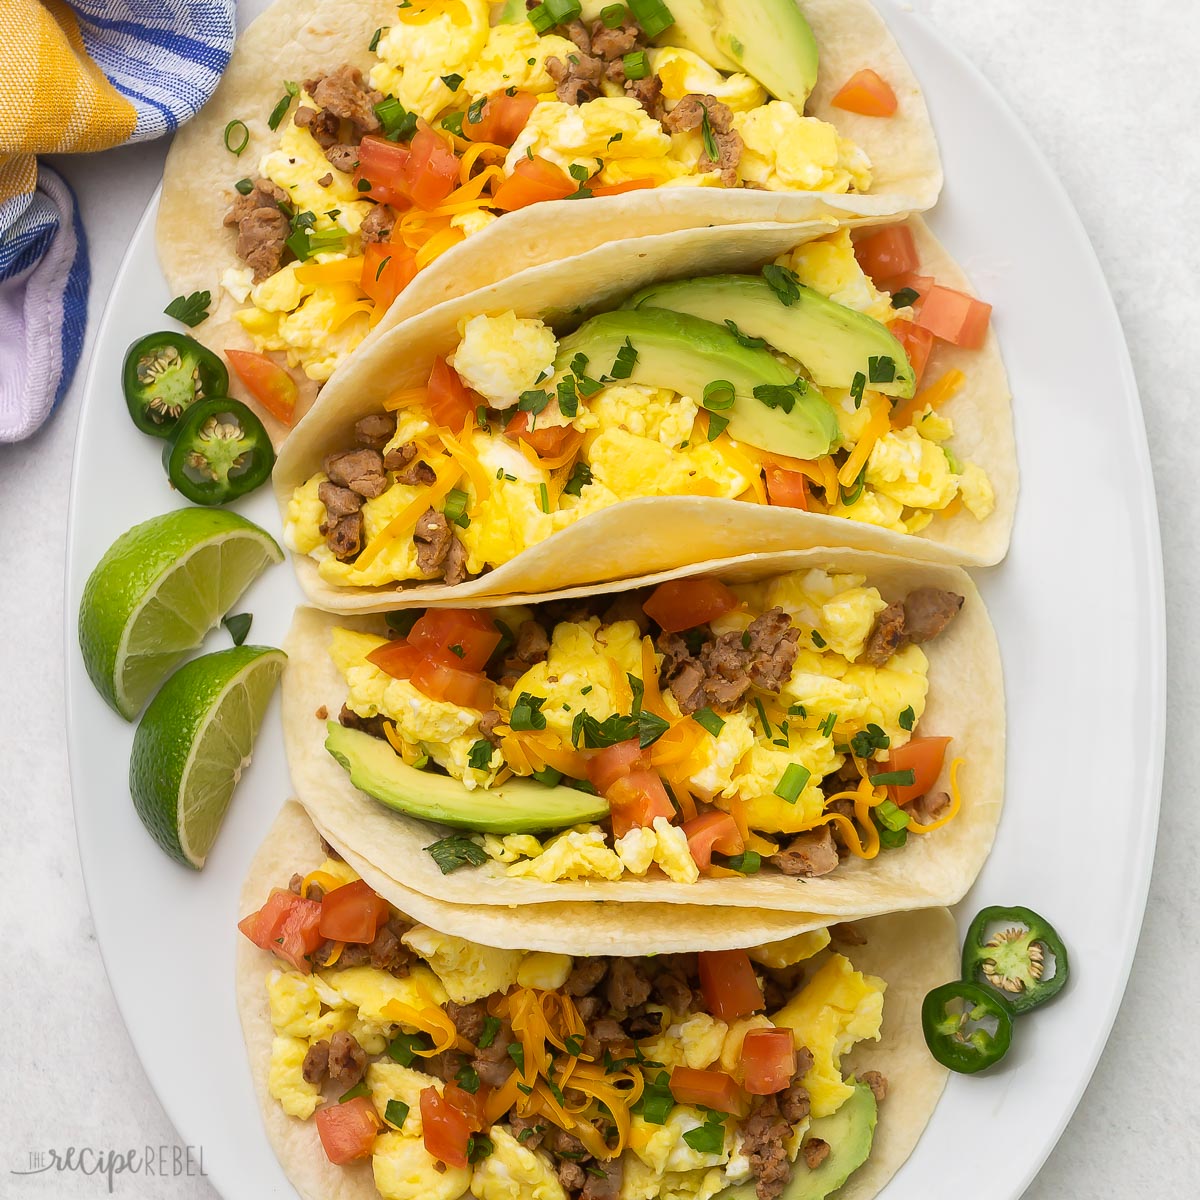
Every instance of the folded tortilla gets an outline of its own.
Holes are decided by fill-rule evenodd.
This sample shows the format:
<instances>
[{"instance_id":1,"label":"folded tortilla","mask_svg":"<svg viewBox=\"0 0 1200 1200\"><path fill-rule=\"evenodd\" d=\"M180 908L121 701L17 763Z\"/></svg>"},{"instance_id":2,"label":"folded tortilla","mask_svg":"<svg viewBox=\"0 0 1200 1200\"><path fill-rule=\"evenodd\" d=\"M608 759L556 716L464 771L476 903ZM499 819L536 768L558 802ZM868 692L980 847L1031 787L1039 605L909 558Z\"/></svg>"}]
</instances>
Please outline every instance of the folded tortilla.
<instances>
[{"instance_id":1,"label":"folded tortilla","mask_svg":"<svg viewBox=\"0 0 1200 1200\"><path fill-rule=\"evenodd\" d=\"M867 0L799 0L821 50L820 74L805 113L834 125L869 155L875 180L869 193L846 195L697 187L658 188L587 200L543 202L509 214L439 257L416 277L369 337L371 342L404 319L520 271L626 238L722 224L806 221L829 217L861 223L933 207L944 179L932 126L920 87L885 23ZM278 0L240 36L230 63L211 101L176 136L165 167L157 230L159 259L173 294L207 290L214 297L210 315L192 334L216 350L254 348L233 314L241 305L220 286L225 270L243 265L234 253L235 233L221 225L238 178L256 175L258 162L279 140L266 123L288 80L303 81L346 63L367 72L377 60L368 48L372 30L390 24L396 0ZM865 117L833 108L830 101L842 84L863 66L873 68L889 81L901 103L896 115L887 119ZM224 129L234 119L245 123L250 141L238 157L225 148ZM276 438L287 432L277 423L270 424ZM236 377L231 382L239 396L243 390ZM310 382L305 404L316 390Z\"/></svg>"},{"instance_id":2,"label":"folded tortilla","mask_svg":"<svg viewBox=\"0 0 1200 1200\"><path fill-rule=\"evenodd\" d=\"M454 602L555 591L620 580L634 581L701 561L814 546L843 545L924 560L980 565L998 563L1007 552L1016 505L1018 473L1008 380L995 333L977 351L941 344L937 352L940 371L962 370L966 382L945 408L955 424L955 450L987 472L995 492L996 510L981 522L964 508L950 516L938 515L920 534L910 535L839 517L723 498L671 496L627 500L589 514L493 570L451 587L437 580L370 587L337 585L321 577L316 559L295 553L292 557L302 588L313 605L335 612L377 612L403 605ZM616 308L624 297L653 282L711 273L754 271L792 248L830 231L825 227L758 226L725 226L623 242L529 271L441 306L395 328L353 356L322 393L320 401L287 439L274 470L274 487L284 521L294 490L322 469L324 456L349 444L355 420L382 410L385 398L403 389L425 385L434 360L457 346L461 322L475 315L514 311L518 317L553 317ZM919 218L910 218L924 270L949 286L970 290L965 276Z\"/></svg>"},{"instance_id":3,"label":"folded tortilla","mask_svg":"<svg viewBox=\"0 0 1200 1200\"><path fill-rule=\"evenodd\" d=\"M929 689L921 728L954 739L942 779L930 790L947 790L950 757L964 758L959 778L963 809L947 826L870 860L846 859L831 875L806 879L765 872L738 879L701 878L690 885L661 878L545 882L507 876L504 865L494 862L444 875L424 848L449 831L384 806L351 784L347 771L325 750L325 715L336 715L347 697L347 686L328 652L332 630L337 627L381 632L380 618L339 616L300 608L284 645L289 657L283 681L283 723L288 762L297 797L331 839L367 861L383 876L436 901L475 906L528 906L580 901L610 901L633 905L701 905L772 910L797 920L806 913L810 928L830 920L957 903L972 884L991 849L1003 802L1005 716L1001 665L996 638L983 602L970 578L959 569L854 551L817 549L772 555L760 554L675 572L669 578L708 574L736 584L815 567L863 575L891 603L919 587L939 587L966 597L961 612L944 632L924 647L929 661Z\"/></svg>"},{"instance_id":4,"label":"folded tortilla","mask_svg":"<svg viewBox=\"0 0 1200 1200\"><path fill-rule=\"evenodd\" d=\"M871 1200L909 1157L930 1118L944 1088L946 1073L926 1051L919 1020L920 1001L930 989L958 976L957 935L953 918L944 908L879 916L857 926L867 942L848 951L855 967L888 982L881 1041L862 1043L842 1059L847 1075L859 1065L882 1072L888 1078L888 1096L881 1107L870 1156L837 1193L838 1200ZM321 1146L315 1122L291 1119L268 1091L268 1074L273 1036L265 978L278 961L239 936L235 972L236 997L251 1072L268 1139L292 1185L305 1200L377 1200L370 1160L340 1168L329 1162ZM314 870L325 858L317 830L298 804L286 803L252 864L240 898L239 917L258 909L272 886L281 886L293 872ZM558 924L558 940L544 948L572 954L584 948L596 954L651 953L652 940L629 950L603 908L593 905L571 914L571 922ZM475 909L446 907L436 928L458 936L483 937ZM744 920L737 945L756 945L777 937L776 930ZM527 909L508 915L514 948L528 948L522 935ZM657 920L664 933L676 925L681 912L674 907L657 910ZM406 891L381 890L386 899L406 912ZM692 950L717 948L699 935L685 947ZM671 943L665 940L656 949L666 953ZM376 880L363 875L379 891Z\"/></svg>"}]
</instances>

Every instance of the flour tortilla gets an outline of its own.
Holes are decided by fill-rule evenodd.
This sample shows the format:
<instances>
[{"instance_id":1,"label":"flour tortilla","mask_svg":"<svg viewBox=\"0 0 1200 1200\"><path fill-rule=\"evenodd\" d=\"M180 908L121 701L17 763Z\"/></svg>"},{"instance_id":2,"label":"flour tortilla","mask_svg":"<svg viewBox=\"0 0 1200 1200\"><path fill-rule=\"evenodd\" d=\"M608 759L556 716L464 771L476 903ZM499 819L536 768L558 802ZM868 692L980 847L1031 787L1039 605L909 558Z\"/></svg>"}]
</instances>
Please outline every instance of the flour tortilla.
<instances>
[{"instance_id":1,"label":"flour tortilla","mask_svg":"<svg viewBox=\"0 0 1200 1200\"><path fill-rule=\"evenodd\" d=\"M954 921L945 909L883 915L858 925L868 943L843 949L855 967L887 981L881 1041L862 1043L843 1059L844 1071L876 1069L888 1077L888 1096L881 1106L871 1156L837 1194L838 1200L871 1200L910 1155L935 1108L945 1084L946 1072L928 1055L920 1028L920 1004L927 991L958 976L957 937ZM369 1159L345 1168L331 1165L322 1150L314 1121L303 1122L287 1116L267 1090L272 1033L265 979L278 960L239 936L235 974L237 1003L255 1089L261 1106L266 1134L289 1180L304 1200L378 1200ZM284 886L293 873L315 869L325 857L317 831L297 803L286 803L253 863L241 895L239 917L258 909L272 887ZM606 933L611 923L594 907L567 924L559 924L558 952L575 953L583 945L595 953L615 953ZM474 910L447 908L443 932L480 937ZM405 891L383 893L397 907L407 912ZM661 912L662 925L674 925L679 914L675 908ZM716 948L700 937L686 949ZM518 927L525 914L519 911L511 919ZM762 936L741 944L759 944Z\"/></svg>"},{"instance_id":2,"label":"flour tortilla","mask_svg":"<svg viewBox=\"0 0 1200 1200\"><path fill-rule=\"evenodd\" d=\"M817 549L772 555L754 555L690 568L667 577L714 575L731 582L743 582L816 567L865 575L889 603L921 585L944 588L965 596L963 610L947 630L928 646L930 688L921 730L954 738L938 788L948 790L949 760L964 757L959 779L964 808L953 822L930 835L911 835L905 848L884 853L871 862L849 858L831 875L814 879L788 878L772 871L739 879L701 879L692 885L661 878L546 882L508 877L502 864L492 863L443 875L424 848L449 830L389 809L351 785L348 774L325 749L325 723L317 711L338 714L348 691L328 652L332 630L339 626L382 633L382 618L338 616L304 608L298 610L284 647L288 654L282 697L285 744L294 790L317 824L336 842L368 860L383 875L434 900L473 907L553 904L582 901L611 901L634 905L700 905L774 910L784 921L808 913L813 923L956 903L975 880L992 844L1003 800L1005 718L1001 667L994 632L976 587L963 571L947 566L914 563L858 551Z\"/></svg>"},{"instance_id":3,"label":"flour tortilla","mask_svg":"<svg viewBox=\"0 0 1200 1200\"><path fill-rule=\"evenodd\" d=\"M994 331L977 352L940 345L936 370L961 369L966 383L943 410L955 425L954 448L961 459L976 462L992 479L997 509L982 523L963 508L952 517L937 516L919 535L911 536L840 518L739 501L701 497L659 497L626 501L591 514L484 575L455 586L420 581L381 587L347 587L324 581L313 558L296 553L291 557L303 589L313 605L335 612L377 612L408 604L454 603L636 579L706 560L816 546L845 545L923 560L980 565L996 564L1007 552L1016 505L1018 477L1009 385ZM283 517L295 489L320 470L324 456L349 444L354 421L381 408L385 398L403 388L425 384L434 359L458 345L460 322L474 315L515 311L518 316L545 318L611 309L636 290L652 282L710 273L754 271L796 245L827 233L828 227L761 225L687 231L617 243L562 262L536 268L436 308L396 328L355 355L338 373L284 446L273 473L276 495ZM970 290L969 282L920 218L910 218L924 270L950 286Z\"/></svg>"},{"instance_id":4,"label":"flour tortilla","mask_svg":"<svg viewBox=\"0 0 1200 1200\"><path fill-rule=\"evenodd\" d=\"M932 207L941 189L942 171L931 121L918 83L885 24L867 0L799 0L821 48L820 76L806 112L831 123L866 151L874 166L874 184L869 194L848 196L687 187L645 190L614 197L543 203L508 215L440 257L409 286L370 337L371 342L404 319L524 269L627 238L714 225L762 222L802 222L829 216L861 224ZM221 226L238 178L256 175L258 162L278 141L266 123L288 80L303 82L347 62L367 73L378 59L367 49L373 31L392 22L395 0L279 0L247 28L212 99L176 136L165 167L157 230L160 262L173 294L210 290L214 301L209 317L192 334L215 349L254 347L232 314L241 306L219 286L225 269L243 266L234 253L235 233ZM844 82L864 65L876 69L890 82L901 103L897 115L889 119L869 118L834 109L829 101ZM243 120L250 134L247 148L236 158L224 145L224 129L231 120ZM276 442L287 432L273 419L269 424ZM307 380L301 412L317 389ZM237 395L246 398L236 376L231 382Z\"/></svg>"}]
</instances>

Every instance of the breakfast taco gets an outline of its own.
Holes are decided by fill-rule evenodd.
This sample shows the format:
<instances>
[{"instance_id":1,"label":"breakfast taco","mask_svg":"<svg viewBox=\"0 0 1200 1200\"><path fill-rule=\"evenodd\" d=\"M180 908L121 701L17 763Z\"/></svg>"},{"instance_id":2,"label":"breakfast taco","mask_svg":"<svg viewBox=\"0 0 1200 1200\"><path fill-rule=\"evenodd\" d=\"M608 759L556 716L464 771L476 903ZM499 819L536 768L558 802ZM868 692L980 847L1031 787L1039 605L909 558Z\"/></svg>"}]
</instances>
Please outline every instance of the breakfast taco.
<instances>
[{"instance_id":1,"label":"breakfast taco","mask_svg":"<svg viewBox=\"0 0 1200 1200\"><path fill-rule=\"evenodd\" d=\"M529 271L404 323L355 356L288 440L273 477L297 571L310 601L332 611L379 610L395 604L553 591L756 551L842 543L922 558L994 563L1005 553L1015 504L1016 464L1006 375L985 305L969 295L965 279L918 218L852 237L846 229L796 243L790 227L727 227L637 239Z\"/></svg>"},{"instance_id":2,"label":"breakfast taco","mask_svg":"<svg viewBox=\"0 0 1200 1200\"><path fill-rule=\"evenodd\" d=\"M1001 668L991 623L970 578L959 569L858 552L817 549L733 560L670 574L639 590L484 608L410 608L383 615L349 617L300 609L288 637L282 714L288 760L297 795L322 830L408 889L451 904L504 906L583 901L735 906L840 917L956 902L971 885L991 845L1002 804L1004 723Z\"/></svg>"},{"instance_id":3,"label":"breakfast taco","mask_svg":"<svg viewBox=\"0 0 1200 1200\"><path fill-rule=\"evenodd\" d=\"M297 805L286 806L260 852L243 889L236 972L239 1013L267 1135L290 1181L305 1200L453 1200L470 1195L481 1200L615 1200L620 1197L744 1200L867 1200L878 1193L915 1147L943 1089L946 1073L926 1052L917 1015L922 995L958 974L954 922L945 910L897 914L760 945L747 927L745 948L631 958L585 921L569 929L570 953L494 949L419 923L370 888L318 835Z\"/></svg>"},{"instance_id":4,"label":"breakfast taco","mask_svg":"<svg viewBox=\"0 0 1200 1200\"><path fill-rule=\"evenodd\" d=\"M323 0L319 3L279 0L241 38L214 98L177 137L166 166L158 229L161 262L174 291L208 291L216 303L196 334L216 350L235 348L237 375L274 414L287 416L270 386L285 363L311 394L368 332L520 270L626 237L722 223L875 216L927 209L936 199L943 176L922 92L885 25L866 0L718 0L633 0L629 5L553 0L528 10L520 0Z\"/></svg>"}]
</instances>

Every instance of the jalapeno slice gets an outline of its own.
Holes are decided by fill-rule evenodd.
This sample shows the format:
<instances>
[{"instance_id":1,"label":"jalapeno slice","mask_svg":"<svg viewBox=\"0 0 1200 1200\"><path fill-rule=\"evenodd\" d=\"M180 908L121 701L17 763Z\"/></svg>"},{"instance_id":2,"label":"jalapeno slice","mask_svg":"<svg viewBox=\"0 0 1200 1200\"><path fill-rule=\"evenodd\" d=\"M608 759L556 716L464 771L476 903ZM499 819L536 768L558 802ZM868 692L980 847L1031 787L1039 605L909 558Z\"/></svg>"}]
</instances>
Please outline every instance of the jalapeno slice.
<instances>
[{"instance_id":1,"label":"jalapeno slice","mask_svg":"<svg viewBox=\"0 0 1200 1200\"><path fill-rule=\"evenodd\" d=\"M163 463L172 485L189 500L199 505L222 505L256 489L269 477L274 464L274 451L269 437L260 419L243 403L225 396L194 403L180 418L163 453Z\"/></svg>"},{"instance_id":2,"label":"jalapeno slice","mask_svg":"<svg viewBox=\"0 0 1200 1200\"><path fill-rule=\"evenodd\" d=\"M958 981L935 988L925 997L922 1007L922 1023L925 1039L932 1055L940 1064L957 1073L972 1074L985 1070L1001 1060L1010 1048L1012 1033L1012 1016L1003 1002L989 989L967 981Z\"/></svg>"},{"instance_id":3,"label":"jalapeno slice","mask_svg":"<svg viewBox=\"0 0 1200 1200\"><path fill-rule=\"evenodd\" d=\"M963 949L962 974L964 979L987 985L996 991L1014 1015L1026 1012L1054 997L1068 981L1070 971L1067 950L1055 928L1036 912L1024 907L991 906L982 910L970 924ZM990 938L987 930L996 926L1001 926Z\"/></svg>"},{"instance_id":4,"label":"jalapeno slice","mask_svg":"<svg viewBox=\"0 0 1200 1200\"><path fill-rule=\"evenodd\" d=\"M169 437L183 413L197 402L228 394L229 373L219 357L190 336L170 331L162 331L140 338L129 347L125 357L122 376L124 396L133 421L142 431L161 438Z\"/></svg>"}]
</instances>

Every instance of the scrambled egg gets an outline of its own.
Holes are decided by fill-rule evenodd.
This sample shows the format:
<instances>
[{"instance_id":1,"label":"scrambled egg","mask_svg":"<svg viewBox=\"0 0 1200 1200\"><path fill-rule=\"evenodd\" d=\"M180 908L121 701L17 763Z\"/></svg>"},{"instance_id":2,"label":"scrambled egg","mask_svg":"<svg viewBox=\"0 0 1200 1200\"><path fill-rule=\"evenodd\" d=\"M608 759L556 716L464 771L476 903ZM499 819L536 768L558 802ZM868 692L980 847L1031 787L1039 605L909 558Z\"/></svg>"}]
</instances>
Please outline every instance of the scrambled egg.
<instances>
[{"instance_id":1,"label":"scrambled egg","mask_svg":"<svg viewBox=\"0 0 1200 1200\"><path fill-rule=\"evenodd\" d=\"M403 1066L398 1063L380 1060L369 1065L366 1075L366 1081L373 1104L378 1114L383 1115L390 1100L397 1100L407 1105L409 1110L405 1120L398 1130L408 1137L419 1138L423 1133L423 1123L420 1105L421 1092L432 1086L441 1093L443 1086L442 1081L412 1068Z\"/></svg>"},{"instance_id":2,"label":"scrambled egg","mask_svg":"<svg viewBox=\"0 0 1200 1200\"><path fill-rule=\"evenodd\" d=\"M613 850L608 847L604 831L600 827L592 826L568 831L549 840L540 854L533 858L517 861L508 868L507 874L514 877L535 879L544 882L553 882L564 879L575 880L594 878L613 880L621 879L624 869L622 861Z\"/></svg>"},{"instance_id":3,"label":"scrambled egg","mask_svg":"<svg viewBox=\"0 0 1200 1200\"><path fill-rule=\"evenodd\" d=\"M739 766L733 781L743 800L743 808L748 824L753 828L771 832L797 832L811 827L824 811L825 797L820 785L821 779L841 765L844 757L835 751L833 739L813 729L789 729L788 747L778 747L758 741ZM773 793L791 764L798 764L809 770L810 776L794 804ZM715 801L721 808L729 804L723 797Z\"/></svg>"},{"instance_id":4,"label":"scrambled egg","mask_svg":"<svg viewBox=\"0 0 1200 1200\"><path fill-rule=\"evenodd\" d=\"M648 1166L637 1156L626 1158L624 1177L619 1200L708 1200L724 1190L732 1180L728 1179L727 1172L717 1167L687 1171L661 1173Z\"/></svg>"},{"instance_id":5,"label":"scrambled egg","mask_svg":"<svg viewBox=\"0 0 1200 1200\"><path fill-rule=\"evenodd\" d=\"M807 1046L814 1056L814 1064L802 1081L810 1094L813 1118L817 1118L834 1113L852 1093L853 1087L842 1079L840 1066L841 1058L856 1042L866 1039L879 1040L886 983L881 979L855 970L849 960L840 954L831 954L802 991L773 1017L774 1025L794 1029L797 1044Z\"/></svg>"},{"instance_id":6,"label":"scrambled egg","mask_svg":"<svg viewBox=\"0 0 1200 1200\"><path fill-rule=\"evenodd\" d=\"M942 509L953 500L958 490L958 482L941 447L936 443L928 440L911 427L890 431L875 442L866 469L866 483L879 493L909 507L933 510Z\"/></svg>"},{"instance_id":7,"label":"scrambled egg","mask_svg":"<svg viewBox=\"0 0 1200 1200\"><path fill-rule=\"evenodd\" d=\"M301 1119L308 1119L316 1109L321 1098L321 1090L317 1085L308 1083L303 1077L302 1066L310 1044L301 1038L278 1036L273 1037L268 1076L268 1088L270 1093L281 1105L286 1114Z\"/></svg>"},{"instance_id":8,"label":"scrambled egg","mask_svg":"<svg viewBox=\"0 0 1200 1200\"><path fill-rule=\"evenodd\" d=\"M467 386L480 393L488 402L490 407L503 410L515 406L522 394L550 375L557 349L557 341L552 331L542 321L518 318L511 310L494 317L481 315L470 318L460 328L461 339L457 348L447 360Z\"/></svg>"},{"instance_id":9,"label":"scrambled egg","mask_svg":"<svg viewBox=\"0 0 1200 1200\"><path fill-rule=\"evenodd\" d=\"M798 934L791 937L748 949L748 954L752 960L772 969L783 969L811 958L830 944L831 939L828 929L823 928Z\"/></svg>"},{"instance_id":10,"label":"scrambled egg","mask_svg":"<svg viewBox=\"0 0 1200 1200\"><path fill-rule=\"evenodd\" d=\"M477 1165L470 1184L470 1192L479 1200L566 1200L566 1194L548 1157L525 1147L504 1128L496 1126L488 1133L494 1147L493 1153Z\"/></svg>"},{"instance_id":11,"label":"scrambled egg","mask_svg":"<svg viewBox=\"0 0 1200 1200\"><path fill-rule=\"evenodd\" d=\"M416 926L403 935L402 941L430 964L447 996L457 1003L466 1004L500 991L505 991L516 982L518 971L524 952L486 947L422 926Z\"/></svg>"},{"instance_id":12,"label":"scrambled egg","mask_svg":"<svg viewBox=\"0 0 1200 1200\"><path fill-rule=\"evenodd\" d=\"M377 1137L372 1155L372 1168L375 1186L383 1200L457 1200L467 1191L472 1175L471 1167L459 1168L440 1163L429 1154L422 1139L395 1132L389 1132Z\"/></svg>"},{"instance_id":13,"label":"scrambled egg","mask_svg":"<svg viewBox=\"0 0 1200 1200\"><path fill-rule=\"evenodd\" d=\"M391 1024L383 1009L396 1001L413 1008L444 1004L449 997L446 987L432 970L418 964L403 979L371 966L324 969L320 974L321 981L348 1004L357 1009L360 1018L385 1024Z\"/></svg>"},{"instance_id":14,"label":"scrambled egg","mask_svg":"<svg viewBox=\"0 0 1200 1200\"><path fill-rule=\"evenodd\" d=\"M527 20L493 26L489 31L485 47L464 75L464 88L473 95L485 95L510 88L532 93L553 92L555 85L544 64L550 56L563 60L579 51L568 39L552 33L539 36Z\"/></svg>"},{"instance_id":15,"label":"scrambled egg","mask_svg":"<svg viewBox=\"0 0 1200 1200\"><path fill-rule=\"evenodd\" d=\"M554 990L561 988L571 973L573 961L570 955L547 952L529 952L520 962L517 969L516 982L520 987Z\"/></svg>"},{"instance_id":16,"label":"scrambled egg","mask_svg":"<svg viewBox=\"0 0 1200 1200\"><path fill-rule=\"evenodd\" d=\"M730 462L716 445L707 441L690 442L684 446L667 447L657 440L637 436L622 429L609 429L598 435L590 444L587 455L595 484L606 489L619 500L648 496L679 495L713 496L735 500L751 486L750 478Z\"/></svg>"},{"instance_id":17,"label":"scrambled egg","mask_svg":"<svg viewBox=\"0 0 1200 1200\"><path fill-rule=\"evenodd\" d=\"M691 437L699 405L692 399L668 390L628 384L613 384L603 388L591 398L586 409L581 411L574 423L582 431L621 429L642 438L653 439L668 447L677 447Z\"/></svg>"},{"instance_id":18,"label":"scrambled egg","mask_svg":"<svg viewBox=\"0 0 1200 1200\"><path fill-rule=\"evenodd\" d=\"M670 46L650 49L648 54L652 72L661 79L664 106L669 112L687 94L711 95L734 111L747 111L766 103L767 91L748 75L737 73L726 76L708 64L706 60L690 51Z\"/></svg>"},{"instance_id":19,"label":"scrambled egg","mask_svg":"<svg viewBox=\"0 0 1200 1200\"><path fill-rule=\"evenodd\" d=\"M649 1060L662 1062L665 1067L684 1066L694 1069L704 1069L717 1062L720 1057L728 1030L726 1023L703 1012L698 1012L683 1020L672 1024L652 1041L643 1045L644 1053Z\"/></svg>"},{"instance_id":20,"label":"scrambled egg","mask_svg":"<svg viewBox=\"0 0 1200 1200\"><path fill-rule=\"evenodd\" d=\"M489 42L490 6L487 0L458 0L453 4L416 22L405 21L402 13L380 38L376 51L380 61L370 72L370 86L384 93L394 95L407 110L431 121L445 109L456 106L459 96L443 80L443 76L465 75L484 51Z\"/></svg>"},{"instance_id":21,"label":"scrambled egg","mask_svg":"<svg viewBox=\"0 0 1200 1200\"><path fill-rule=\"evenodd\" d=\"M959 491L965 507L979 520L984 520L995 510L995 498L993 486L985 472L973 462L968 461L964 466L959 482Z\"/></svg>"},{"instance_id":22,"label":"scrambled egg","mask_svg":"<svg viewBox=\"0 0 1200 1200\"><path fill-rule=\"evenodd\" d=\"M653 865L657 866L675 883L694 883L699 877L698 868L691 854L684 830L660 816L654 819L653 826L632 829L616 842L615 850L625 868L633 874L642 875Z\"/></svg>"},{"instance_id":23,"label":"scrambled egg","mask_svg":"<svg viewBox=\"0 0 1200 1200\"><path fill-rule=\"evenodd\" d=\"M511 174L522 157L531 152L569 172L571 167L583 167L590 176L602 168L629 159L649 161L665 160L671 145L670 138L633 97L600 97L578 106L543 99L535 106L524 129L518 136L505 160L505 172Z\"/></svg>"},{"instance_id":24,"label":"scrambled egg","mask_svg":"<svg viewBox=\"0 0 1200 1200\"><path fill-rule=\"evenodd\" d=\"M684 1140L684 1134L701 1127L706 1123L705 1115L695 1108L685 1105L676 1105L662 1125L650 1124L637 1114L632 1117L629 1145L634 1154L646 1165L659 1174L720 1166L729 1159L730 1137L726 1134L726 1144L719 1153L707 1153L694 1150Z\"/></svg>"},{"instance_id":25,"label":"scrambled egg","mask_svg":"<svg viewBox=\"0 0 1200 1200\"><path fill-rule=\"evenodd\" d=\"M734 113L733 124L745 143L738 169L742 180L770 190L807 190L837 193L869 190L872 176L870 162L864 151L840 135L834 126L815 118L805 117L788 101L772 101L751 111Z\"/></svg>"},{"instance_id":26,"label":"scrambled egg","mask_svg":"<svg viewBox=\"0 0 1200 1200\"><path fill-rule=\"evenodd\" d=\"M733 777L738 764L753 748L757 740L757 731L746 709L728 715L717 736L702 739L689 765L694 765L689 781L700 795L710 800L719 795L729 797L736 793L738 786Z\"/></svg>"},{"instance_id":27,"label":"scrambled egg","mask_svg":"<svg viewBox=\"0 0 1200 1200\"><path fill-rule=\"evenodd\" d=\"M776 263L793 271L802 284L841 304L864 313L885 324L899 315L892 307L890 296L877 290L872 280L862 269L855 255L849 229L842 229L827 236L803 243L777 259Z\"/></svg>"}]
</instances>

